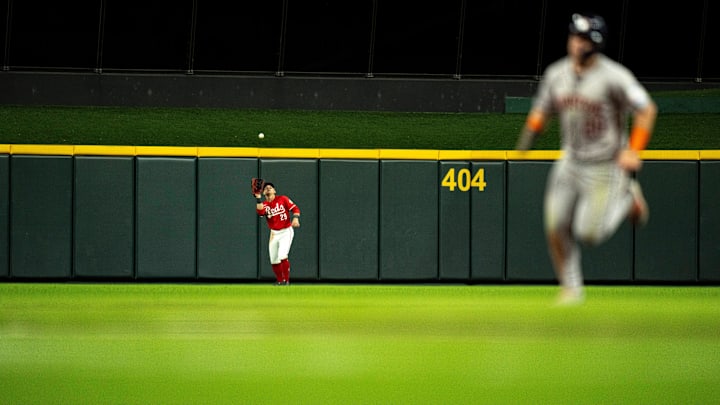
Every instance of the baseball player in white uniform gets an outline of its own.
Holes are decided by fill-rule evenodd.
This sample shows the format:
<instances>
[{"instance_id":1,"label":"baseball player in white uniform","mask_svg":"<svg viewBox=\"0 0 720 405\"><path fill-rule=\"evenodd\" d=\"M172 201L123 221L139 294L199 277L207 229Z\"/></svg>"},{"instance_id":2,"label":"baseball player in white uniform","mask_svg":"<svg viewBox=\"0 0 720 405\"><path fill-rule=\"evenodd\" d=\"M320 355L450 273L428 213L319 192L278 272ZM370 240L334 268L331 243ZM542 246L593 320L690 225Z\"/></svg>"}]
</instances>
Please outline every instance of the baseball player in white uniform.
<instances>
[{"instance_id":1,"label":"baseball player in white uniform","mask_svg":"<svg viewBox=\"0 0 720 405\"><path fill-rule=\"evenodd\" d=\"M518 150L529 150L552 114L558 114L561 132L562 156L553 166L548 178L544 201L544 222L549 251L561 289L558 304L576 304L584 301L584 283L581 269L580 242L595 245L606 240L616 231L623 219L630 218L635 224L644 224L648 217L648 208L639 185L631 175L643 165L638 153L646 147L654 127L657 111L655 104L645 89L628 69L601 53L607 37L607 28L603 18L595 15L573 14L570 22L566 56L547 67L517 145ZM628 119L631 115L631 128L628 136Z\"/></svg>"}]
</instances>

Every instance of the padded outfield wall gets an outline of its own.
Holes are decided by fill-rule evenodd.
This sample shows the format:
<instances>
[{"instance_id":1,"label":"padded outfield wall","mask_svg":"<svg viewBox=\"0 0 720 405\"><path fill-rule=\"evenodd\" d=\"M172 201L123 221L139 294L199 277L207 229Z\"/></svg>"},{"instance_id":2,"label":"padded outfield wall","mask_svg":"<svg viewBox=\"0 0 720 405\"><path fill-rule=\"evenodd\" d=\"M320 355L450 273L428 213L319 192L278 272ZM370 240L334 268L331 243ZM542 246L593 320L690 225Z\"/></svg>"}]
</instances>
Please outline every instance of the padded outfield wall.
<instances>
[{"instance_id":1,"label":"padded outfield wall","mask_svg":"<svg viewBox=\"0 0 720 405\"><path fill-rule=\"evenodd\" d=\"M522 155L512 151L366 150L29 145L0 145L0 280L102 280L155 281L159 280L264 282L272 279L266 247L268 231L263 219L256 216L248 179L257 175L275 182L279 193L291 196L303 212L291 254L293 280L307 282L437 282L474 283L555 282L542 231L542 196L547 172L559 151L534 151ZM626 222L606 244L583 252L584 273L588 282L715 284L720 278L720 151L644 151L645 165L639 176L652 211L649 225L638 230Z\"/></svg>"}]
</instances>

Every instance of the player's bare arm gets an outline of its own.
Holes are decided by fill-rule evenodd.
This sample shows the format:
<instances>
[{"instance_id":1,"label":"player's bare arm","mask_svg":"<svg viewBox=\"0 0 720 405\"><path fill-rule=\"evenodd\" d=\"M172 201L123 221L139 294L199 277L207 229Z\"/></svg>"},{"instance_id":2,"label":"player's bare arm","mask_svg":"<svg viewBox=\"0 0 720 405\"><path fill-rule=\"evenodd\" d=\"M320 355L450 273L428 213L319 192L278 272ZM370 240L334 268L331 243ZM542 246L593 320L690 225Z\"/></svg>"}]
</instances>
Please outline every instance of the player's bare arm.
<instances>
[{"instance_id":1,"label":"player's bare arm","mask_svg":"<svg viewBox=\"0 0 720 405\"><path fill-rule=\"evenodd\" d=\"M633 124L628 147L621 152L618 157L618 164L624 169L628 171L637 171L641 169L642 165L642 161L639 156L639 152L645 149L651 137L654 127L657 114L657 107L655 103L650 101L645 107L636 111L633 116Z\"/></svg>"},{"instance_id":2,"label":"player's bare arm","mask_svg":"<svg viewBox=\"0 0 720 405\"><path fill-rule=\"evenodd\" d=\"M529 113L516 145L516 150L525 151L530 150L533 146L537 138L543 131L547 118L547 114L541 110L537 109L533 109Z\"/></svg>"}]
</instances>

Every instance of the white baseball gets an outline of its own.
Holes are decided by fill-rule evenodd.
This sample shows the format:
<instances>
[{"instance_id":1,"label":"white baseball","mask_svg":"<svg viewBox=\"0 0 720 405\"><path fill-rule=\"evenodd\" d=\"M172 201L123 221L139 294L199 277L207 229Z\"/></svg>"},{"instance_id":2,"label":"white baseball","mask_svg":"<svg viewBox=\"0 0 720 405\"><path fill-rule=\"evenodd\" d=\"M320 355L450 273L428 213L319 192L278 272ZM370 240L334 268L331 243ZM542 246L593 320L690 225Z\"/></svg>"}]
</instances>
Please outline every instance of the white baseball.
<instances>
[{"instance_id":1,"label":"white baseball","mask_svg":"<svg viewBox=\"0 0 720 405\"><path fill-rule=\"evenodd\" d=\"M258 137L259 139L263 139L265 135L263 135L265 134L261 132L258 134Z\"/></svg>"}]
</instances>

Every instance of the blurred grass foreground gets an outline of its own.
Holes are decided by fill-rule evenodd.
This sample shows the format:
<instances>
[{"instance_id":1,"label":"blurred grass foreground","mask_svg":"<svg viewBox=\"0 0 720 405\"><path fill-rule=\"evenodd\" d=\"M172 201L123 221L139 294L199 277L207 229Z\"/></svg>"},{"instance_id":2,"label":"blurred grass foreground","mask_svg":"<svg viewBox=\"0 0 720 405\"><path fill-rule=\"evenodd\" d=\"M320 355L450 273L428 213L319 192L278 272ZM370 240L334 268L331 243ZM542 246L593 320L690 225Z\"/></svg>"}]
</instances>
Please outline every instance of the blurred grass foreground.
<instances>
[{"instance_id":1,"label":"blurred grass foreground","mask_svg":"<svg viewBox=\"0 0 720 405\"><path fill-rule=\"evenodd\" d=\"M720 289L712 287L657 287L589 286L583 307L553 307L556 286L493 286L437 285L419 286L295 284L287 289L255 284L164 284L0 283L0 369L1 403L14 404L238 404L426 404L565 404L699 404L716 403L720 395Z\"/></svg>"}]
</instances>

